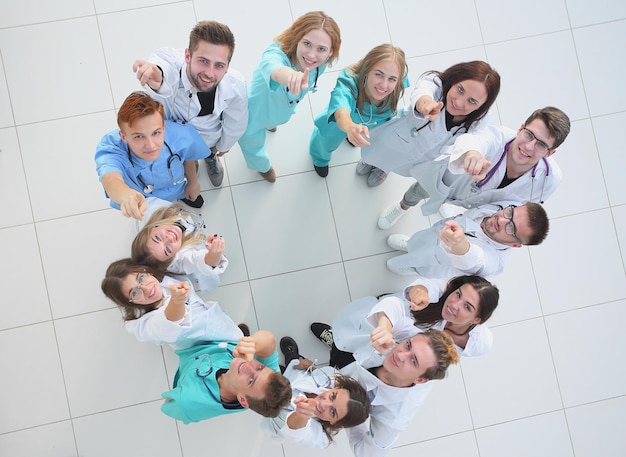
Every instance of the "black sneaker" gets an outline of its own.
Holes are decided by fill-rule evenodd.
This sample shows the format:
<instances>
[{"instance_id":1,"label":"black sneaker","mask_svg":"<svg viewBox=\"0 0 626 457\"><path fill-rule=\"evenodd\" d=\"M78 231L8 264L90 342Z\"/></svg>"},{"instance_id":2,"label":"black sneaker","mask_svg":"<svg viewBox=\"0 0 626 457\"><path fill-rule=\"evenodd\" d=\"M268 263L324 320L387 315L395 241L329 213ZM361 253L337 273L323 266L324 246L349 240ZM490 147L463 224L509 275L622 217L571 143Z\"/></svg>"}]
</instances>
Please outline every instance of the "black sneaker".
<instances>
[{"instance_id":1,"label":"black sneaker","mask_svg":"<svg viewBox=\"0 0 626 457\"><path fill-rule=\"evenodd\" d=\"M327 166L318 166L314 165L314 168L316 172L319 176L323 178L327 177L329 171L329 167Z\"/></svg>"},{"instance_id":2,"label":"black sneaker","mask_svg":"<svg viewBox=\"0 0 626 457\"><path fill-rule=\"evenodd\" d=\"M203 206L204 202L202 195L200 195L195 199L197 200L192 201L186 198L181 199L182 202L189 206L193 208L200 208Z\"/></svg>"},{"instance_id":3,"label":"black sneaker","mask_svg":"<svg viewBox=\"0 0 626 457\"><path fill-rule=\"evenodd\" d=\"M332 328L330 325L323 323L316 322L312 323L310 327L313 334L321 341L328 346L332 348L334 341L333 337Z\"/></svg>"},{"instance_id":4,"label":"black sneaker","mask_svg":"<svg viewBox=\"0 0 626 457\"><path fill-rule=\"evenodd\" d=\"M248 325L244 323L241 323L237 325L238 327L242 332L244 336L244 337L248 337L251 335L250 330Z\"/></svg>"},{"instance_id":5,"label":"black sneaker","mask_svg":"<svg viewBox=\"0 0 626 457\"><path fill-rule=\"evenodd\" d=\"M290 362L294 359L298 359L300 357L299 352L298 346L294 339L288 336L284 336L286 337L281 338L279 345L282 353L283 353L285 360L285 366L288 366Z\"/></svg>"}]
</instances>

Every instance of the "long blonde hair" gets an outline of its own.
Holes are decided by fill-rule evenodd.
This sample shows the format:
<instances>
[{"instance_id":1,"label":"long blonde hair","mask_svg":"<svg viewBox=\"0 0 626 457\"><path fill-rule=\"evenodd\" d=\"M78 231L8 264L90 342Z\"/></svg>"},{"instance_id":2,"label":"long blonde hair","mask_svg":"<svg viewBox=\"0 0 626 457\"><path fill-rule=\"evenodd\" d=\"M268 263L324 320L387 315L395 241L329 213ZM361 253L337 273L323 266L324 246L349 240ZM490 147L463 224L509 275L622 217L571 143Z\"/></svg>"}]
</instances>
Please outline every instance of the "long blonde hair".
<instances>
[{"instance_id":1,"label":"long blonde hair","mask_svg":"<svg viewBox=\"0 0 626 457\"><path fill-rule=\"evenodd\" d=\"M192 215L180 205L175 203L170 206L157 209L151 216L144 227L140 230L133 241L131 248L131 256L134 261L141 264L151 266L158 270L165 271L174 259L174 256L164 261L160 261L154 258L147 248L148 241L150 240L152 229L162 225L171 225ZM187 246L204 243L206 239L206 235L200 230L183 233L181 249Z\"/></svg>"},{"instance_id":2,"label":"long blonde hair","mask_svg":"<svg viewBox=\"0 0 626 457\"><path fill-rule=\"evenodd\" d=\"M366 84L366 78L370 71L380 62L386 60L390 60L396 63L400 74L396 86L390 94L384 99L382 104L378 108L378 113L390 108L395 115L398 103L404 92L404 80L407 76L408 70L404 51L400 48L389 44L382 44L371 49L362 60L347 68L356 78L357 93L353 94L356 99L357 110L361 111L366 101L370 101L363 89Z\"/></svg>"}]
</instances>

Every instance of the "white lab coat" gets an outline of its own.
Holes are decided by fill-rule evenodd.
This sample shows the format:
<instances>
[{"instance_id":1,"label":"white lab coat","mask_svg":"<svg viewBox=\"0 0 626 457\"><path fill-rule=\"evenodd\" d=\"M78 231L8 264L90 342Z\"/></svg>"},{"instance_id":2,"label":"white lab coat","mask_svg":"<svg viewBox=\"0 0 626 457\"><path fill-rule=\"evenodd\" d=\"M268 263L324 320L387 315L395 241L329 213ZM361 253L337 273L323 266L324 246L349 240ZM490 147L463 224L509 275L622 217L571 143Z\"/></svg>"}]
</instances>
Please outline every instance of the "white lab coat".
<instances>
[{"instance_id":1,"label":"white lab coat","mask_svg":"<svg viewBox=\"0 0 626 457\"><path fill-rule=\"evenodd\" d=\"M384 297L372 307L367 317L369 324L374 328L378 325L376 314L383 311L393 326L392 333L395 340L401 340L407 338L411 330L416 324L410 310L410 301L405 298L410 287L417 285L423 285L428 289L430 303L435 303L439 300L445 291L446 285L445 281L430 280L425 278L420 278L405 289L400 293ZM485 324L478 324L469 331L469 338L464 348L455 345L455 349L460 356L469 357L482 356L490 351L493 343L493 334ZM430 328L444 331L446 320L441 320ZM423 329L429 327L417 325Z\"/></svg>"},{"instance_id":2,"label":"white lab coat","mask_svg":"<svg viewBox=\"0 0 626 457\"><path fill-rule=\"evenodd\" d=\"M342 374L353 377L367 390L371 405L370 421L358 426L345 429L355 457L379 457L388 453L401 432L407 428L421 407L432 386L432 381L404 388L389 386L368 371L368 368L381 366L385 357L372 348L369 335L373 328L365 317L377 302L376 297L366 297L354 301L342 309L332 325L335 344L341 350L353 353L356 361L341 369ZM413 336L421 331L417 328L407 329L408 336Z\"/></svg>"},{"instance_id":3,"label":"white lab coat","mask_svg":"<svg viewBox=\"0 0 626 457\"><path fill-rule=\"evenodd\" d=\"M396 267L410 267L415 269L417 274L423 277L449 279L456 276L467 274L476 274L488 278L502 273L511 251L511 247L493 240L486 235L480 226L482 219L492 215L503 207L508 206L512 202L499 202L472 209L452 218L439 221L430 228L419 231L412 235L407 243L408 253L391 258L388 265ZM452 254L441 241L438 234L443 227L445 222L451 219L457 221L469 236L470 248L467 253L460 255Z\"/></svg>"},{"instance_id":4,"label":"white lab coat","mask_svg":"<svg viewBox=\"0 0 626 457\"><path fill-rule=\"evenodd\" d=\"M167 272L173 275L180 276L188 276L191 282L198 285L198 289L204 292L210 291L218 288L220 284L220 275L224 272L229 263L228 259L222 254L219 264L213 268L206 264L204 258L208 251L204 243L183 247L174 256L174 258L168 267ZM150 197L146 199L147 205L143 221L137 221L137 230L138 232L158 208L170 206L172 203L158 198ZM196 213L186 218L181 218L178 220L182 225L186 227L188 233L192 233L203 228L204 224L200 213Z\"/></svg>"},{"instance_id":5,"label":"white lab coat","mask_svg":"<svg viewBox=\"0 0 626 457\"><path fill-rule=\"evenodd\" d=\"M428 73L419 79L411 95L411 104L400 110L394 119L372 129L370 137L370 146L361 147L361 156L363 161L388 173L393 172L402 176L412 176L411 169L417 164L432 161L442 153L442 149L451 144L466 130L462 127L457 126L448 131L446 127L445 117L445 111L441 112L436 120L430 122L414 110L416 101L423 95L427 95L436 100L442 100L441 80L436 76ZM470 132L478 131L488 125L488 115L471 125Z\"/></svg>"},{"instance_id":6,"label":"white lab coat","mask_svg":"<svg viewBox=\"0 0 626 457\"><path fill-rule=\"evenodd\" d=\"M551 157L539 161L535 167L502 189L497 188L504 177L506 170L506 156L492 177L481 188L477 187L468 174L464 172L460 156L470 150L477 150L495 167L503 153L506 145L516 137L516 131L502 126L489 126L476 133L462 135L433 162L418 164L412 168L411 173L431 197L422 206L422 214L427 215L434 214L442 203L447 202L467 208L472 208L499 201L510 201L518 206L528 202L542 203L555 191L562 179L562 173L555 160ZM448 183L444 184L444 174Z\"/></svg>"},{"instance_id":7,"label":"white lab coat","mask_svg":"<svg viewBox=\"0 0 626 457\"><path fill-rule=\"evenodd\" d=\"M289 406L282 409L278 417L272 418L263 418L263 426L271 431L273 437L282 442L288 443L309 448L326 448L330 443L320 423L312 417L308 422L306 426L300 429L290 429L286 422L289 416L294 413L296 408L293 402L294 399L307 393L319 395L328 390L322 387L318 387L311 377L310 373L302 370L295 369L294 366L298 364L300 360L294 359L290 363L283 375L289 379L292 389L292 401ZM335 370L331 367L320 367L316 369L325 371L334 382L334 376Z\"/></svg>"},{"instance_id":8,"label":"white lab coat","mask_svg":"<svg viewBox=\"0 0 626 457\"><path fill-rule=\"evenodd\" d=\"M167 285L181 282L173 278L166 276L162 283L164 297L161 306L155 310L148 312L136 320L125 321L124 325L127 331L132 334L141 342L150 342L162 345L169 344L176 350L191 347L203 341L237 341L243 337L241 330L234 323L223 311L217 302L210 302L206 303L190 288L184 317L178 321L169 321L165 315L165 311L171 298Z\"/></svg>"},{"instance_id":9,"label":"white lab coat","mask_svg":"<svg viewBox=\"0 0 626 457\"><path fill-rule=\"evenodd\" d=\"M220 152L228 151L246 130L248 118L248 103L246 81L242 74L230 67L217 87L216 91L213 114L198 117L201 107L197 94L197 90L193 87L186 74L187 68L184 56L184 49L177 49L165 47L156 50L149 56L148 61L160 67L163 73L163 82L158 91L154 91L146 83L145 90L154 98L164 104L166 119L182 123L190 123L194 126L209 148L215 147Z\"/></svg>"}]
</instances>

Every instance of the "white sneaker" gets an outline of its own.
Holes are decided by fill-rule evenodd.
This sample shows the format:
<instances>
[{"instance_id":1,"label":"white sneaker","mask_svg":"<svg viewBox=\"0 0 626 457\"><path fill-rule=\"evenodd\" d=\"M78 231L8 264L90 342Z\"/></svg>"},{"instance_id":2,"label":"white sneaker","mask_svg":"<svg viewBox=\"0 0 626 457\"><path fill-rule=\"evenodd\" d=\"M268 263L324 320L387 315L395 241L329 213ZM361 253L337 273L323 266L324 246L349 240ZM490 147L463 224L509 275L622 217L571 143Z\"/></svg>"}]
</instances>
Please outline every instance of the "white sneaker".
<instances>
[{"instance_id":1,"label":"white sneaker","mask_svg":"<svg viewBox=\"0 0 626 457\"><path fill-rule=\"evenodd\" d=\"M405 267L403 266L401 267L393 265L393 262L394 258L392 258L387 261L386 265L389 270L394 273L399 275L406 276L410 276L417 275L417 274L416 270L412 267Z\"/></svg>"},{"instance_id":2,"label":"white sneaker","mask_svg":"<svg viewBox=\"0 0 626 457\"><path fill-rule=\"evenodd\" d=\"M369 174L373 167L372 165L368 164L361 160L357 163L356 170L356 174L360 176L364 175Z\"/></svg>"},{"instance_id":3,"label":"white sneaker","mask_svg":"<svg viewBox=\"0 0 626 457\"><path fill-rule=\"evenodd\" d=\"M392 206L385 209L381 214L378 221L378 227L384 230L388 229L394 225L407 211L403 210L400 205L400 203L396 203L396 204Z\"/></svg>"},{"instance_id":4,"label":"white sneaker","mask_svg":"<svg viewBox=\"0 0 626 457\"><path fill-rule=\"evenodd\" d=\"M407 241L408 243L409 237L402 234L395 234L389 236L387 240L388 246L395 250L403 251L408 252Z\"/></svg>"}]
</instances>

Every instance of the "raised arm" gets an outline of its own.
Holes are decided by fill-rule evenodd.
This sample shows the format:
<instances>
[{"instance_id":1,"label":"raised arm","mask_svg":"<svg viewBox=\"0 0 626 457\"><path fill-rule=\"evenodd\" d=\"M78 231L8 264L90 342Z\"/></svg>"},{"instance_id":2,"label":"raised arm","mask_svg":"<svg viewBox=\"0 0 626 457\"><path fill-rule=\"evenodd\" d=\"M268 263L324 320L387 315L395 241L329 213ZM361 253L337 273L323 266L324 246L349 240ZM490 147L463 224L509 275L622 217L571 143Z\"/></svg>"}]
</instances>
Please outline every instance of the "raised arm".
<instances>
[{"instance_id":1,"label":"raised arm","mask_svg":"<svg viewBox=\"0 0 626 457\"><path fill-rule=\"evenodd\" d=\"M285 66L276 68L270 75L271 79L275 81L282 86L286 86L288 88L289 92L296 96L300 93L300 91L308 88L309 71L308 67L304 72L297 71L289 67Z\"/></svg>"},{"instance_id":2,"label":"raised arm","mask_svg":"<svg viewBox=\"0 0 626 457\"><path fill-rule=\"evenodd\" d=\"M236 357L243 357L250 361L255 355L260 358L266 358L271 356L276 350L276 342L272 332L264 330L259 330L250 336L241 338L232 354Z\"/></svg>"},{"instance_id":3,"label":"raised arm","mask_svg":"<svg viewBox=\"0 0 626 457\"><path fill-rule=\"evenodd\" d=\"M125 217L131 217L141 221L147 208L147 204L144 195L134 189L130 188L125 182L121 174L117 172L109 172L102 176L102 184L106 192L111 199L120 205L120 210Z\"/></svg>"}]
</instances>

